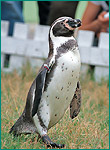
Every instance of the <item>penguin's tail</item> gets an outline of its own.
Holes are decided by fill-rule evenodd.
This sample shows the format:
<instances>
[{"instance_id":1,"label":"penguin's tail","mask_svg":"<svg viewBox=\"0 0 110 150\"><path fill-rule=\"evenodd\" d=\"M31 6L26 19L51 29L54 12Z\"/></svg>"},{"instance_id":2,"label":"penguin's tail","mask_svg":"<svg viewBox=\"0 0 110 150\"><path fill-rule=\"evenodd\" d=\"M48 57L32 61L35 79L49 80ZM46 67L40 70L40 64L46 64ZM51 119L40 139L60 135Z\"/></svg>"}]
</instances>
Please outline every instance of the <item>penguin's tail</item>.
<instances>
[{"instance_id":1,"label":"penguin's tail","mask_svg":"<svg viewBox=\"0 0 110 150\"><path fill-rule=\"evenodd\" d=\"M33 121L31 117L28 116L27 118L24 113L20 116L20 117L11 128L9 132L9 133L15 135L13 136L17 136L23 134L27 134L36 133L37 131Z\"/></svg>"}]
</instances>

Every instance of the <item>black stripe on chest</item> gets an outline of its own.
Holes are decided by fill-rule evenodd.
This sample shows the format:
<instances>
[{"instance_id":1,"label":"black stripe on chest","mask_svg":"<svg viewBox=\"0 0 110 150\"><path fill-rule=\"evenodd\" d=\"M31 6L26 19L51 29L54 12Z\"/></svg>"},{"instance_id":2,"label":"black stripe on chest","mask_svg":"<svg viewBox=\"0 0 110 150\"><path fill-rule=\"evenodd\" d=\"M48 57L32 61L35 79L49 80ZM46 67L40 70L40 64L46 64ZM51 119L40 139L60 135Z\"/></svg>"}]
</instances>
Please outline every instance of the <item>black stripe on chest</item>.
<instances>
[{"instance_id":1,"label":"black stripe on chest","mask_svg":"<svg viewBox=\"0 0 110 150\"><path fill-rule=\"evenodd\" d=\"M61 55L62 53L66 53L71 50L75 50L78 46L77 42L75 41L77 40L69 40L63 44L59 47L57 49L57 56Z\"/></svg>"}]
</instances>

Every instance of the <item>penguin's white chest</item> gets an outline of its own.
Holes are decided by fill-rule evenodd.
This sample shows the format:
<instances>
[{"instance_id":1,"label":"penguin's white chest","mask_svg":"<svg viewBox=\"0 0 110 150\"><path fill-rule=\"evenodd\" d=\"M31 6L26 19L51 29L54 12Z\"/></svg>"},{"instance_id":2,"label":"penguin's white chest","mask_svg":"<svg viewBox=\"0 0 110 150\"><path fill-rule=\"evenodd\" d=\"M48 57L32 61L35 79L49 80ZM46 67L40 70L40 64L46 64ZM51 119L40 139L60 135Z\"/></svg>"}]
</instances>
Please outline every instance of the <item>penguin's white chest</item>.
<instances>
[{"instance_id":1,"label":"penguin's white chest","mask_svg":"<svg viewBox=\"0 0 110 150\"><path fill-rule=\"evenodd\" d=\"M43 114L45 113L48 115L41 115L43 120L44 120L44 117L47 117L48 122L46 121L49 125L49 128L55 124L61 119L70 103L73 97L75 91L76 89L78 79L79 81L80 63L80 59L79 52L78 50L74 50L74 52L70 51L66 53L61 55L57 62L57 66L54 72L53 79L52 77L51 81L48 86L47 91L44 92L42 97L41 104L44 104Z\"/></svg>"}]
</instances>

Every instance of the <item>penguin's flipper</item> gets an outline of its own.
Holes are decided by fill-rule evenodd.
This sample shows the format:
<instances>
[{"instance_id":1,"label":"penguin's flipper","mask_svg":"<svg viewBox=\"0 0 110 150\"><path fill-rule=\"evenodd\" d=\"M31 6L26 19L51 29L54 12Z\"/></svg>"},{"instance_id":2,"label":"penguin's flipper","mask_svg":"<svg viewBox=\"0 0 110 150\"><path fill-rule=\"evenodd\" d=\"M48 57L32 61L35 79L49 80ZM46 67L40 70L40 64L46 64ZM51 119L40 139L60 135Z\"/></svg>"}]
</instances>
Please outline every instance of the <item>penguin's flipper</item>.
<instances>
[{"instance_id":1,"label":"penguin's flipper","mask_svg":"<svg viewBox=\"0 0 110 150\"><path fill-rule=\"evenodd\" d=\"M70 104L70 115L71 119L75 118L79 113L80 112L81 100L81 88L80 83L78 80L76 90L72 100Z\"/></svg>"},{"instance_id":2,"label":"penguin's flipper","mask_svg":"<svg viewBox=\"0 0 110 150\"><path fill-rule=\"evenodd\" d=\"M41 99L45 84L46 75L48 70L45 68L43 68L39 73L36 79L36 85L35 94L33 106L32 113L32 117L37 113L38 107Z\"/></svg>"}]
</instances>

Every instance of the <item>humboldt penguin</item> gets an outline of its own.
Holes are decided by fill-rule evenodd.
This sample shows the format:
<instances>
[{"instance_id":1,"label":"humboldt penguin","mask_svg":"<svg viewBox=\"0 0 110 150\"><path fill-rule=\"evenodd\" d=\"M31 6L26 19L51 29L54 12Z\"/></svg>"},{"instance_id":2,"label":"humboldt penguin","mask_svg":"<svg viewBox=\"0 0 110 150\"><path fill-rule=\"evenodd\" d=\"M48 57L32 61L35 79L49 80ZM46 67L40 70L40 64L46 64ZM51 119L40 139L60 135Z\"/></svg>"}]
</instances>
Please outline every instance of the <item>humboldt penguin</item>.
<instances>
[{"instance_id":1,"label":"humboldt penguin","mask_svg":"<svg viewBox=\"0 0 110 150\"><path fill-rule=\"evenodd\" d=\"M38 133L44 143L48 146L60 148L64 148L64 144L57 144L51 140L47 134L48 130L57 123L59 122L59 121L63 116L68 107L70 106L70 116L72 119L77 116L80 110L81 102L81 89L79 79L81 61L80 63L80 57L78 45L76 40L73 35L74 33L74 29L80 26L81 26L81 21L78 19L73 19L69 17L61 17L56 20L53 23L50 28L49 33L49 52L47 60L45 62L40 69L38 74L37 76L33 82L28 93L25 107L23 112L19 119L16 122L11 128L9 133L13 133L15 135L19 135L23 133Z\"/></svg>"}]
</instances>

